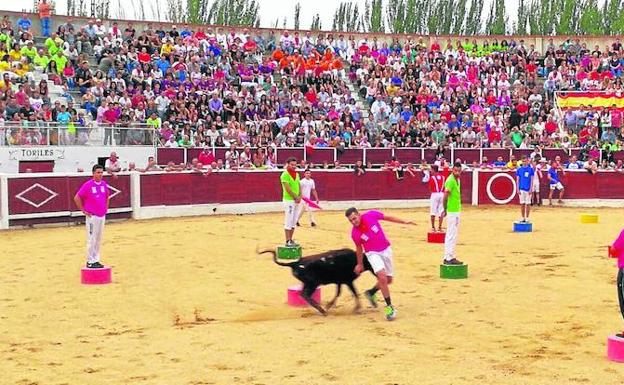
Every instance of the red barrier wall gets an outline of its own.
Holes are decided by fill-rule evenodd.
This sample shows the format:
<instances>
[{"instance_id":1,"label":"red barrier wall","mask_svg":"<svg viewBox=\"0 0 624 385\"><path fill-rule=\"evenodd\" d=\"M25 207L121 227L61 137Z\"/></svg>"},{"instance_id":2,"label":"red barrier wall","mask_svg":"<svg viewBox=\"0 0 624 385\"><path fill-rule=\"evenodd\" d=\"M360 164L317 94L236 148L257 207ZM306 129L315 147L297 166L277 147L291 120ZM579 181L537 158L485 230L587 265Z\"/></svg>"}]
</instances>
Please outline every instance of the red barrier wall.
<instances>
[{"instance_id":1,"label":"red barrier wall","mask_svg":"<svg viewBox=\"0 0 624 385\"><path fill-rule=\"evenodd\" d=\"M624 174L613 172L600 172L594 175L584 171L567 171L565 176L559 175L565 190L565 199L624 199ZM478 177L479 181L478 204L504 204L509 203L518 204L517 192L514 196L515 172L480 171ZM540 188L542 198L547 197L550 188L545 173Z\"/></svg>"},{"instance_id":2,"label":"red barrier wall","mask_svg":"<svg viewBox=\"0 0 624 385\"><path fill-rule=\"evenodd\" d=\"M194 173L170 174L141 174L141 207L165 205L182 205L216 203L244 203L281 201L280 172L272 171L261 171L257 172L239 172L213 173L207 176ZM380 171L370 172L358 177L351 171L344 172L328 171L314 171L313 175L320 198L325 201L420 199L428 199L430 194L427 185L421 182L422 174L418 173L413 177L406 175L403 180L398 180L392 171ZM466 172L462 178L463 200L470 203L472 182L471 172Z\"/></svg>"},{"instance_id":3,"label":"red barrier wall","mask_svg":"<svg viewBox=\"0 0 624 385\"><path fill-rule=\"evenodd\" d=\"M32 218L57 212L78 211L72 199L82 183L87 180L90 176L55 176L40 177L8 178L9 215L32 214ZM130 175L121 175L116 178L106 177L105 179L111 187L110 209L125 208L130 209Z\"/></svg>"}]
</instances>

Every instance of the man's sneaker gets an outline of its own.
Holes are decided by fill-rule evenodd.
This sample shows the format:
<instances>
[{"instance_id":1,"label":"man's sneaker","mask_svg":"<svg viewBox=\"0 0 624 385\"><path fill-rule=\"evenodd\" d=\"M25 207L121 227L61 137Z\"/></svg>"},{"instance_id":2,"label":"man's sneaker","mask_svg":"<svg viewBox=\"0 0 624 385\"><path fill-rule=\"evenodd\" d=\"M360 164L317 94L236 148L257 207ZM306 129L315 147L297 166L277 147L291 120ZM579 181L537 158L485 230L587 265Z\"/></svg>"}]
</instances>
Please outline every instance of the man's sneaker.
<instances>
[{"instance_id":1,"label":"man's sneaker","mask_svg":"<svg viewBox=\"0 0 624 385\"><path fill-rule=\"evenodd\" d=\"M371 290L366 290L364 294L367 299L372 307L377 308L377 303L375 294L373 294L369 291Z\"/></svg>"},{"instance_id":2,"label":"man's sneaker","mask_svg":"<svg viewBox=\"0 0 624 385\"><path fill-rule=\"evenodd\" d=\"M99 262L96 262L92 263L87 262L87 268L94 269L100 269L105 267Z\"/></svg>"},{"instance_id":3,"label":"man's sneaker","mask_svg":"<svg viewBox=\"0 0 624 385\"><path fill-rule=\"evenodd\" d=\"M286 243L286 247L297 247L300 245L298 244L292 240L288 240Z\"/></svg>"},{"instance_id":4,"label":"man's sneaker","mask_svg":"<svg viewBox=\"0 0 624 385\"><path fill-rule=\"evenodd\" d=\"M385 307L385 311L386 319L389 321L395 320L397 313L396 309L392 306L391 305Z\"/></svg>"},{"instance_id":5,"label":"man's sneaker","mask_svg":"<svg viewBox=\"0 0 624 385\"><path fill-rule=\"evenodd\" d=\"M447 265L463 265L463 262L460 261L455 258L454 258L450 260L444 260L444 264Z\"/></svg>"},{"instance_id":6,"label":"man's sneaker","mask_svg":"<svg viewBox=\"0 0 624 385\"><path fill-rule=\"evenodd\" d=\"M311 225L311 227L316 227L317 226L316 223L312 222Z\"/></svg>"}]
</instances>

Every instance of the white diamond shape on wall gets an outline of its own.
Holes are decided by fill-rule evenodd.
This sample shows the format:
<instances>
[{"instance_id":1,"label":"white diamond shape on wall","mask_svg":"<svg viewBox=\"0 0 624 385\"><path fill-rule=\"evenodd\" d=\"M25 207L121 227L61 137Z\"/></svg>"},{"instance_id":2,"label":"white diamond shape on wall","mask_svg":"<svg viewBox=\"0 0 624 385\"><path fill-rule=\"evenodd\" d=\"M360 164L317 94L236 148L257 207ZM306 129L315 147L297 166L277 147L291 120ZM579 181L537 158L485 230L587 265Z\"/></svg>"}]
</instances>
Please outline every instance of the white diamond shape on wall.
<instances>
[{"instance_id":1,"label":"white diamond shape on wall","mask_svg":"<svg viewBox=\"0 0 624 385\"><path fill-rule=\"evenodd\" d=\"M42 206L59 195L59 194L42 185L38 183L35 183L15 196L18 199L36 208L38 208ZM44 200L38 203L31 200L25 197L26 194L35 189L40 189L48 193L48 197Z\"/></svg>"},{"instance_id":2,"label":"white diamond shape on wall","mask_svg":"<svg viewBox=\"0 0 624 385\"><path fill-rule=\"evenodd\" d=\"M111 199L117 195L121 194L121 191L118 189L114 187L109 184L108 187L110 188L108 189L114 192L110 195L109 194L109 199Z\"/></svg>"}]
</instances>

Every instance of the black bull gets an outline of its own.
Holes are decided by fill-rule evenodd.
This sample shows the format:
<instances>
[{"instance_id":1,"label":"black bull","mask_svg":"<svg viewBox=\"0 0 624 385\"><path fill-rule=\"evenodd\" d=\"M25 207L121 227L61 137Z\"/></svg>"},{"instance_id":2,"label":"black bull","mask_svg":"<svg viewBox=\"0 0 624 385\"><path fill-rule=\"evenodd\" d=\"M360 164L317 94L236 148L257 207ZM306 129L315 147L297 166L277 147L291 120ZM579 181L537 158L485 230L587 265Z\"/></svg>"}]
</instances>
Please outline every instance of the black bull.
<instances>
[{"instance_id":1,"label":"black bull","mask_svg":"<svg viewBox=\"0 0 624 385\"><path fill-rule=\"evenodd\" d=\"M326 316L326 309L329 310L335 303L341 292L341 288L342 284L347 285L355 297L356 305L354 311L358 311L361 307L359 296L353 282L359 276L355 274L354 269L357 263L356 251L345 248L307 256L296 261L286 263L278 260L275 250L268 250L260 251L260 254L271 253L274 261L277 265L290 267L294 276L303 283L303 287L301 295L307 302L322 314ZM318 286L327 284L336 284L337 288L335 297L327 304L325 309L311 297ZM373 271L366 257L363 261L364 270Z\"/></svg>"}]
</instances>

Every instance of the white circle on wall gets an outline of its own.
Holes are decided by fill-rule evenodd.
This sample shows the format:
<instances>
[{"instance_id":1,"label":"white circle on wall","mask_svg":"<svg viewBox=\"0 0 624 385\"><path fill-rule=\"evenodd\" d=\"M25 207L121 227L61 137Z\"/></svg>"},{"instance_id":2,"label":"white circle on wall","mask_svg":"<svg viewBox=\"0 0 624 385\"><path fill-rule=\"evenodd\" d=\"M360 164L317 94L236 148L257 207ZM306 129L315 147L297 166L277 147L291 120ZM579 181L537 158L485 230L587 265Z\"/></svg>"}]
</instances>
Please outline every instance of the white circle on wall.
<instances>
[{"instance_id":1,"label":"white circle on wall","mask_svg":"<svg viewBox=\"0 0 624 385\"><path fill-rule=\"evenodd\" d=\"M516 183L513 177L506 173L497 173L488 180L486 187L486 192L491 201L497 204L502 205L506 204L512 201L516 194L517 190ZM492 185L495 180L500 177L504 177L510 180L513 188L512 193L508 198L504 199L499 199L494 196L491 189Z\"/></svg>"}]
</instances>

